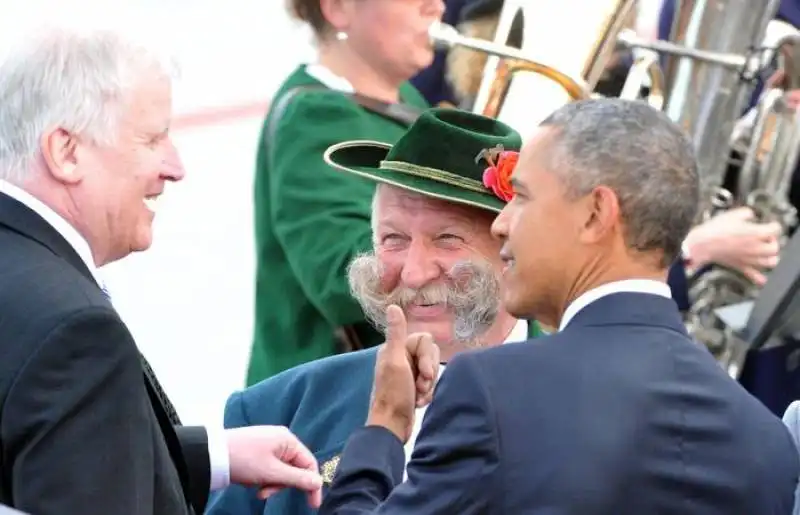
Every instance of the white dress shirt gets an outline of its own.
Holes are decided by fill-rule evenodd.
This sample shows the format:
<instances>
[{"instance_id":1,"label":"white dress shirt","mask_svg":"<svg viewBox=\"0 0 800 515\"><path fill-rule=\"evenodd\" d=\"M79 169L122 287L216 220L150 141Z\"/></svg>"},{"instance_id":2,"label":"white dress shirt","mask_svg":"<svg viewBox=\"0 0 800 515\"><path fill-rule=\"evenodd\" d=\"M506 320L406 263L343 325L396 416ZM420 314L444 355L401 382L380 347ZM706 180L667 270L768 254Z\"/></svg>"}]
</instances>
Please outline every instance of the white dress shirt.
<instances>
[{"instance_id":1,"label":"white dress shirt","mask_svg":"<svg viewBox=\"0 0 800 515\"><path fill-rule=\"evenodd\" d=\"M17 200L35 212L47 222L71 245L85 264L100 288L109 293L94 261L88 242L74 227L52 209L29 193L4 180L0 180L0 192L5 194ZM209 451L209 458L211 469L211 491L229 486L230 480L230 465L227 438L223 429L213 430L206 428L208 433Z\"/></svg>"},{"instance_id":2,"label":"white dress shirt","mask_svg":"<svg viewBox=\"0 0 800 515\"><path fill-rule=\"evenodd\" d=\"M427 406L416 409L413 428L410 438L404 447L406 460L406 465L408 464L416 441ZM518 320L510 333L503 343L521 342L528 339L528 322L524 320ZM441 377L446 365L439 366L439 374L437 380ZM404 471L404 480L407 479L406 473Z\"/></svg>"},{"instance_id":3,"label":"white dress shirt","mask_svg":"<svg viewBox=\"0 0 800 515\"><path fill-rule=\"evenodd\" d=\"M563 315L559 327L559 331L563 330L574 317L577 313L591 303L605 296L616 293L628 292L653 294L672 299L671 289L666 283L654 280L646 279L629 279L607 283L583 293L568 306Z\"/></svg>"}]
</instances>

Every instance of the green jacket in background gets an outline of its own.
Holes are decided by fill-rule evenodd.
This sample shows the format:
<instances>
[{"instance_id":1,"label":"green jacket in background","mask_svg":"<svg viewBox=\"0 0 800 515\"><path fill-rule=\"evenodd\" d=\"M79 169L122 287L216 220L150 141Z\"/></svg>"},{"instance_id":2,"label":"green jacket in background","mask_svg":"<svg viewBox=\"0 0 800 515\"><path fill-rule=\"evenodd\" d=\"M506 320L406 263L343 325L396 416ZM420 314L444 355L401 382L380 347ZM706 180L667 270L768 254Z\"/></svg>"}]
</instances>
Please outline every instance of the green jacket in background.
<instances>
[{"instance_id":1,"label":"green jacket in background","mask_svg":"<svg viewBox=\"0 0 800 515\"><path fill-rule=\"evenodd\" d=\"M372 248L370 217L375 183L353 175L335 171L323 162L323 153L331 145L347 140L365 139L394 143L404 134L406 126L363 108L341 92L327 89L301 91L290 99L272 134L274 139L269 142L268 131L275 109L270 111L262 128L254 187L255 235L257 258L254 338L247 377L248 386L294 366L341 352L346 346L334 335L338 327L349 327L366 348L381 343L384 338L367 323L360 307L350 294L346 276L346 267L356 255ZM277 106L286 92L298 86L321 86L320 82L307 73L302 65L288 77L275 96L272 105ZM424 109L429 105L411 85L404 84L400 91L402 102Z\"/></svg>"}]
</instances>

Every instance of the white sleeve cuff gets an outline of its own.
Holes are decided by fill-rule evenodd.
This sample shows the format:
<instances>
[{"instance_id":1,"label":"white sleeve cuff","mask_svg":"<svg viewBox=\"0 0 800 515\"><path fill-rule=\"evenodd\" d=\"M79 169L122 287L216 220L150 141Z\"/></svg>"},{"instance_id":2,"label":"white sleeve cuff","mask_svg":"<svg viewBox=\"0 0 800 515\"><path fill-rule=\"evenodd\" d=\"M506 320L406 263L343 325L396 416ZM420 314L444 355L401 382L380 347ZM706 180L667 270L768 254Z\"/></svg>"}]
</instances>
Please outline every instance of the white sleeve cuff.
<instances>
[{"instance_id":1,"label":"white sleeve cuff","mask_svg":"<svg viewBox=\"0 0 800 515\"><path fill-rule=\"evenodd\" d=\"M228 444L226 432L221 429L212 429L206 428L208 436L208 446L210 467L211 471L210 484L210 489L212 492L229 486L230 482L230 461Z\"/></svg>"}]
</instances>

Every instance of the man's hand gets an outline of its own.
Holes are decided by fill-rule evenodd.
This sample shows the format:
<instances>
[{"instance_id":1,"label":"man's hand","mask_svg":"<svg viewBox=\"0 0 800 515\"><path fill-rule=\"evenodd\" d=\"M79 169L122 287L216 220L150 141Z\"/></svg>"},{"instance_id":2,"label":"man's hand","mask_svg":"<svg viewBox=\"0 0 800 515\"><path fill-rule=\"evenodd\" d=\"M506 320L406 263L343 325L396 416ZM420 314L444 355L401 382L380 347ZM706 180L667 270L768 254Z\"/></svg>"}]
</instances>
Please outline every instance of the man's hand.
<instances>
[{"instance_id":1,"label":"man's hand","mask_svg":"<svg viewBox=\"0 0 800 515\"><path fill-rule=\"evenodd\" d=\"M787 106L793 109L797 110L800 106L800 89L793 89L785 92L785 97L787 104Z\"/></svg>"},{"instance_id":2,"label":"man's hand","mask_svg":"<svg viewBox=\"0 0 800 515\"><path fill-rule=\"evenodd\" d=\"M785 90L785 99L788 106L793 109L798 109L800 106L800 89L790 89L787 75L784 69L779 69L770 76L765 83L765 89L779 88Z\"/></svg>"},{"instance_id":3,"label":"man's hand","mask_svg":"<svg viewBox=\"0 0 800 515\"><path fill-rule=\"evenodd\" d=\"M410 438L414 420L415 408L427 405L431 400L438 375L439 359L439 350L429 333L407 334L407 325L404 313L397 305L391 305L387 310L387 341L380 349L377 356L372 400L366 425L376 425L385 427L394 433L404 444Z\"/></svg>"},{"instance_id":4,"label":"man's hand","mask_svg":"<svg viewBox=\"0 0 800 515\"><path fill-rule=\"evenodd\" d=\"M693 267L700 267L713 262L739 271L755 284L762 285L767 281L760 269L773 269L778 263L780 247L778 239L781 234L781 226L776 222L763 224L754 222L754 213L748 208L738 208L717 215L707 222L692 229L686 240Z\"/></svg>"},{"instance_id":5,"label":"man's hand","mask_svg":"<svg viewBox=\"0 0 800 515\"><path fill-rule=\"evenodd\" d=\"M229 451L231 482L247 486L254 486L260 489L259 496L262 500L284 488L293 487L307 492L310 506L317 508L321 503L321 495L322 479L319 473L318 465L312 453L284 426L251 426L226 430Z\"/></svg>"}]
</instances>

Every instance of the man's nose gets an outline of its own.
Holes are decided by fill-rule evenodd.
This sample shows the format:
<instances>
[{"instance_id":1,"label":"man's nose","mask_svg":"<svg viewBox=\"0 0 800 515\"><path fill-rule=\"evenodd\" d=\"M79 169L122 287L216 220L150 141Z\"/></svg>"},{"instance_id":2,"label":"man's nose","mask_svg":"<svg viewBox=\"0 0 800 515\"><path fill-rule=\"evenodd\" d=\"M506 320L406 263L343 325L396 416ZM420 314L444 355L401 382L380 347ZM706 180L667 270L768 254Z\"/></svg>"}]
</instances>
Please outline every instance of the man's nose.
<instances>
[{"instance_id":1,"label":"man's nose","mask_svg":"<svg viewBox=\"0 0 800 515\"><path fill-rule=\"evenodd\" d=\"M166 155L163 161L162 178L166 180L176 182L182 180L186 174L184 166L176 148L172 141L168 141L167 144L169 147Z\"/></svg>"},{"instance_id":2,"label":"man's nose","mask_svg":"<svg viewBox=\"0 0 800 515\"><path fill-rule=\"evenodd\" d=\"M508 219L509 217L507 208L504 208L498 215L493 222L491 226L490 231L493 237L503 241L507 237L508 233Z\"/></svg>"},{"instance_id":3,"label":"man's nose","mask_svg":"<svg viewBox=\"0 0 800 515\"><path fill-rule=\"evenodd\" d=\"M401 279L405 287L418 289L439 278L442 273L442 269L435 259L434 255L424 244L412 242L407 253L401 274Z\"/></svg>"}]
</instances>

